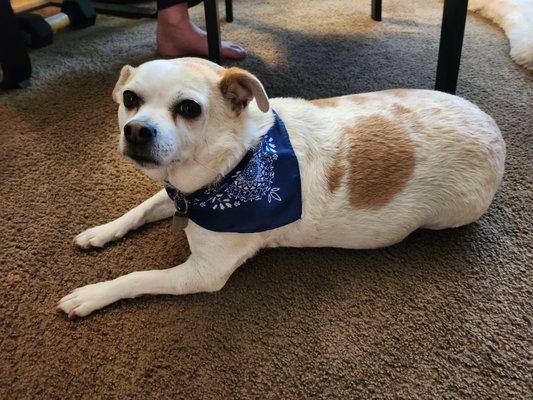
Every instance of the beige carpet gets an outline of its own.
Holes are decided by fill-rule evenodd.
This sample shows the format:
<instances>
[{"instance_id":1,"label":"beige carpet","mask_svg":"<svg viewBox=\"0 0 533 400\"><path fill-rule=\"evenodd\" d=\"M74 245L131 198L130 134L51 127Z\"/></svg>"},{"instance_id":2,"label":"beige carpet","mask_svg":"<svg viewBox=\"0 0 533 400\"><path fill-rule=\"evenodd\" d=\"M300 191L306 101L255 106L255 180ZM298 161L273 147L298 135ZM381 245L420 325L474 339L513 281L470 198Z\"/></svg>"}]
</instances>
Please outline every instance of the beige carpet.
<instances>
[{"instance_id":1,"label":"beige carpet","mask_svg":"<svg viewBox=\"0 0 533 400\"><path fill-rule=\"evenodd\" d=\"M532 394L532 130L533 78L508 58L508 43L501 30L480 17L469 13L458 92L495 117L508 144L507 173L502 187L488 213L477 223L456 230L416 232L397 246L375 251L351 251L332 249L280 249L263 251L235 273L221 292L211 295L144 297L115 304L88 318L71 322L52 310L56 301L75 287L137 270L172 267L187 258L186 239L170 235L168 221L146 227L103 250L83 252L72 247L71 238L83 229L115 218L159 189L117 154L116 110L110 95L120 67L153 58L154 22L98 17L97 26L77 32L60 32L52 46L31 53L35 71L31 89L0 94L0 398L173 399L441 398L531 398ZM431 88L434 80L442 4L438 2L385 0L383 23L369 19L370 1L248 1L235 1L235 22L222 28L224 37L245 44L251 55L242 65L260 76L271 96L323 97L395 87ZM201 21L202 6L194 10L195 18Z\"/></svg>"}]
</instances>

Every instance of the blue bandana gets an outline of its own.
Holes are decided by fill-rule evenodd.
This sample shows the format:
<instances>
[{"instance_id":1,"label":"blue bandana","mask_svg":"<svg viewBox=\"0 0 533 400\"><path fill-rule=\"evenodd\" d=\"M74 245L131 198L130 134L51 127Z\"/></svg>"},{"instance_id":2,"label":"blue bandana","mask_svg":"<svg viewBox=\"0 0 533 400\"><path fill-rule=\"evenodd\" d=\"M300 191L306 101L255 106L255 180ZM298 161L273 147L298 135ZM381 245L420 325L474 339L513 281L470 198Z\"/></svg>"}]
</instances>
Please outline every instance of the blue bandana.
<instances>
[{"instance_id":1,"label":"blue bandana","mask_svg":"<svg viewBox=\"0 0 533 400\"><path fill-rule=\"evenodd\" d=\"M301 185L298 161L290 142L289 136L283 122L274 111L275 121L273 125L254 148L248 151L236 167L218 182L188 195L185 195L170 185L166 185L166 191L176 206L176 216L190 219L202 227L211 231L245 233L260 232L284 226L301 218L302 205L301 198Z\"/></svg>"}]
</instances>

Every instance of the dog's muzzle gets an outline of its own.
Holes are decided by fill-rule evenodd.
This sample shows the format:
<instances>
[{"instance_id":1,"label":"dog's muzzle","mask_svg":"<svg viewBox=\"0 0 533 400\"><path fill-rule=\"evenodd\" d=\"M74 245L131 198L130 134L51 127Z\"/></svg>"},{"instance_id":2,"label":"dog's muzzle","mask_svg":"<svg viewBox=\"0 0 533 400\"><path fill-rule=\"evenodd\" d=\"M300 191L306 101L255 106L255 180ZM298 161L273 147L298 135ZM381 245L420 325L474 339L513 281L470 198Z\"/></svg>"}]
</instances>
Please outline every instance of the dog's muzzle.
<instances>
[{"instance_id":1,"label":"dog's muzzle","mask_svg":"<svg viewBox=\"0 0 533 400\"><path fill-rule=\"evenodd\" d=\"M124 137L126 144L125 155L140 163L157 163L152 154L154 144L157 133L155 126L147 122L139 121L131 121L124 126Z\"/></svg>"}]
</instances>

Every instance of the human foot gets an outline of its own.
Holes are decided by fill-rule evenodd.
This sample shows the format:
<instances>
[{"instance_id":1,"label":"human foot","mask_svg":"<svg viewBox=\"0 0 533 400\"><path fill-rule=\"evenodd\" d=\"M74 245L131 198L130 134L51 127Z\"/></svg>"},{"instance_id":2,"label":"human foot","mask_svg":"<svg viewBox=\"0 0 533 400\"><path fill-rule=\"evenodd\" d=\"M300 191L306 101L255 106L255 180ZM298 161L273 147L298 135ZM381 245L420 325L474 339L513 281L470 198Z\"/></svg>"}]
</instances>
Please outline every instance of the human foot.
<instances>
[{"instance_id":1,"label":"human foot","mask_svg":"<svg viewBox=\"0 0 533 400\"><path fill-rule=\"evenodd\" d=\"M188 18L180 20L170 19L160 15L159 14L157 28L157 50L162 57L173 58L184 56L208 56L207 33L192 23ZM246 56L246 52L242 47L224 40L221 44L221 57L234 60L243 60ZM167 10L163 10L160 14L165 12Z\"/></svg>"}]
</instances>

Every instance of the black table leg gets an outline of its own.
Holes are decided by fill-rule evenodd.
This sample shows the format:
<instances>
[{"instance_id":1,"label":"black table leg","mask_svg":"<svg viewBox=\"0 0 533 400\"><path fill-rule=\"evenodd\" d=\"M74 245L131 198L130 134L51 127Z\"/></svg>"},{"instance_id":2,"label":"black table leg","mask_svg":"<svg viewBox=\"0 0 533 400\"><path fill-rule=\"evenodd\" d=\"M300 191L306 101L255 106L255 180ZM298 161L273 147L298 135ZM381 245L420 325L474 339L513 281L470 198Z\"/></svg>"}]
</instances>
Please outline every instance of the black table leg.
<instances>
[{"instance_id":1,"label":"black table leg","mask_svg":"<svg viewBox=\"0 0 533 400\"><path fill-rule=\"evenodd\" d=\"M216 63L220 64L221 60L221 52L220 31L218 13L218 7L217 0L205 0L204 5L206 25L207 36L208 42L209 60Z\"/></svg>"},{"instance_id":2,"label":"black table leg","mask_svg":"<svg viewBox=\"0 0 533 400\"><path fill-rule=\"evenodd\" d=\"M29 79L31 75L31 63L27 51L23 35L19 28L18 21L8 0L0 0L0 63L2 70L0 85L2 89L17 88L22 88L29 85Z\"/></svg>"},{"instance_id":3,"label":"black table leg","mask_svg":"<svg viewBox=\"0 0 533 400\"><path fill-rule=\"evenodd\" d=\"M381 21L382 19L382 0L371 0L371 16L373 20L377 21Z\"/></svg>"},{"instance_id":4,"label":"black table leg","mask_svg":"<svg viewBox=\"0 0 533 400\"><path fill-rule=\"evenodd\" d=\"M438 60L435 89L453 94L455 94L457 84L464 33L467 11L468 0L445 0L444 4Z\"/></svg>"},{"instance_id":5,"label":"black table leg","mask_svg":"<svg viewBox=\"0 0 533 400\"><path fill-rule=\"evenodd\" d=\"M233 22L233 7L232 0L225 0L226 19L227 22L229 23Z\"/></svg>"}]
</instances>

